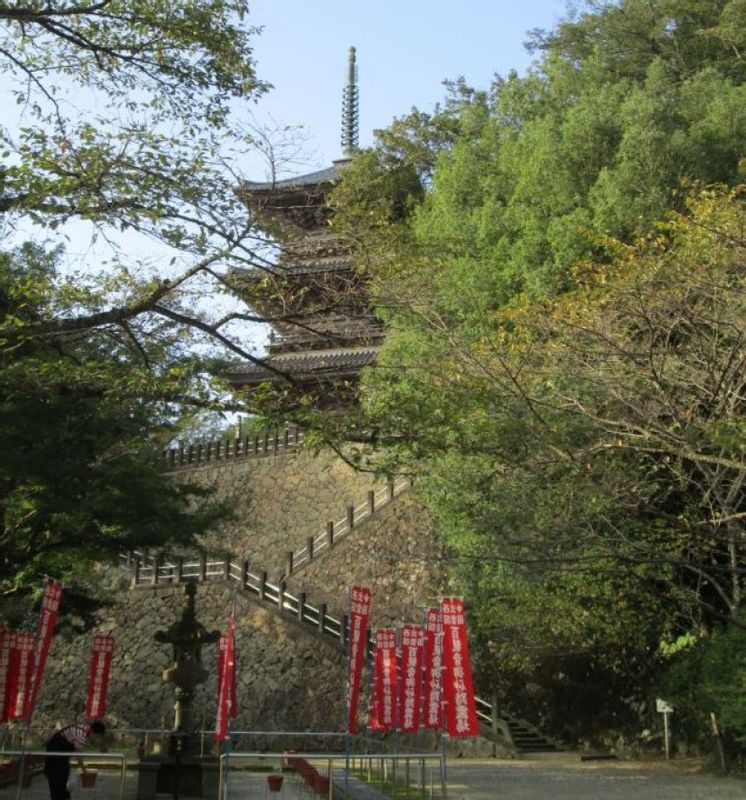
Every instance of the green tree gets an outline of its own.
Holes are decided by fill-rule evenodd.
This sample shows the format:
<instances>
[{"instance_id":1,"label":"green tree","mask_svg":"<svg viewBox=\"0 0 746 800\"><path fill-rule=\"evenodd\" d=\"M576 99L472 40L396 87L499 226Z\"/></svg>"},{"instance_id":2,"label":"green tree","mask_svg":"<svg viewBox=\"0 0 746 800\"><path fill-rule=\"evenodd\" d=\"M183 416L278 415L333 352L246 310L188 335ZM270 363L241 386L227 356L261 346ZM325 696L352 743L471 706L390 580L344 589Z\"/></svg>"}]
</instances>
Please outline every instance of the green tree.
<instances>
[{"instance_id":1,"label":"green tree","mask_svg":"<svg viewBox=\"0 0 746 800\"><path fill-rule=\"evenodd\" d=\"M362 396L376 440L387 444L380 467L413 470L453 554L453 582L466 593L478 633L481 680L495 682L535 708L538 695L521 689L528 682L541 688L541 709L557 723L571 700L577 735L592 719L621 727L639 712L662 664L658 645L689 631L696 637L743 623L742 480L742 390L738 367L743 363L742 200L724 188L695 196L689 209L686 186L739 183L746 143L743 67L733 28L738 2L624 2L598 5L533 40L541 56L527 76L498 79L487 95L463 100L447 146L437 147L424 198L396 231L388 258L385 253L385 217L356 244L390 322L390 334L377 365L366 377ZM413 126L414 152L421 145ZM357 208L371 207L364 195Z\"/></svg>"},{"instance_id":2,"label":"green tree","mask_svg":"<svg viewBox=\"0 0 746 800\"><path fill-rule=\"evenodd\" d=\"M267 86L255 76L248 3L238 0L123 3L116 0L76 0L51 4L33 1L0 5L0 65L4 90L18 101L0 126L0 202L4 235L0 256L0 398L3 431L0 613L21 614L45 573L69 582L68 598L97 592L90 565L131 547L193 543L223 511L196 487L174 484L162 477L158 454L181 421L195 409L225 407L223 390L210 377L210 360L230 353L253 359L239 324L256 319L243 305L215 302L232 287L232 269L263 264L261 241L236 190L240 165L229 165L236 152L259 146L260 137L246 133L234 111L262 94ZM77 256L87 238L94 246L86 265Z\"/></svg>"},{"instance_id":3,"label":"green tree","mask_svg":"<svg viewBox=\"0 0 746 800\"><path fill-rule=\"evenodd\" d=\"M198 535L227 513L203 488L173 481L163 473L162 448L174 430L179 401L184 395L192 404L208 400L198 381L198 365L184 349L175 330L169 334L139 320L135 334L128 325L98 325L45 338L17 336L20 331L45 319L62 319L71 306L80 309L106 298L79 286L73 295L55 285L54 260L40 248L28 245L0 257L0 432L0 501L2 508L0 531L0 610L9 621L21 616L47 573L67 584L67 608L90 609L89 598L99 592L90 566L115 560L130 549L194 544ZM137 337L155 340L144 348ZM8 330L13 336L12 343L2 336Z\"/></svg>"}]
</instances>

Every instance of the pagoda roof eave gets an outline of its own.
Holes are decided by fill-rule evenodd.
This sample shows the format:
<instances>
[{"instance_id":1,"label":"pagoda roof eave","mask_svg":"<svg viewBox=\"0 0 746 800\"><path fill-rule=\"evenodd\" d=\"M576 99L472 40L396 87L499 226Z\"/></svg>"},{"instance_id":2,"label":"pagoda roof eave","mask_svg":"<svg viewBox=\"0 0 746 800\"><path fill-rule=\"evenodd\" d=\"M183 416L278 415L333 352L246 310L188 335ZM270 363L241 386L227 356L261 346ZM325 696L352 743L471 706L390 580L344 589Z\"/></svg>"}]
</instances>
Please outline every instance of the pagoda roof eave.
<instances>
[{"instance_id":1,"label":"pagoda roof eave","mask_svg":"<svg viewBox=\"0 0 746 800\"><path fill-rule=\"evenodd\" d=\"M270 193L280 191L290 191L310 188L338 182L345 167L350 163L350 159L344 158L336 161L330 166L323 169L290 178L266 182L242 181L241 188L249 194Z\"/></svg>"},{"instance_id":2,"label":"pagoda roof eave","mask_svg":"<svg viewBox=\"0 0 746 800\"><path fill-rule=\"evenodd\" d=\"M374 364L380 350L380 345L360 348L339 348L332 350L290 352L270 356L264 359L266 365L251 363L242 363L224 371L223 376L228 383L235 387L258 385L264 383L287 383L288 379L302 383L319 380L354 376L358 374L362 368Z\"/></svg>"},{"instance_id":3,"label":"pagoda roof eave","mask_svg":"<svg viewBox=\"0 0 746 800\"><path fill-rule=\"evenodd\" d=\"M289 191L312 188L326 184L332 185L339 180L340 174L337 167L333 166L326 169L286 179L269 182L242 181L241 186L244 191L250 194L266 194L281 191Z\"/></svg>"}]
</instances>

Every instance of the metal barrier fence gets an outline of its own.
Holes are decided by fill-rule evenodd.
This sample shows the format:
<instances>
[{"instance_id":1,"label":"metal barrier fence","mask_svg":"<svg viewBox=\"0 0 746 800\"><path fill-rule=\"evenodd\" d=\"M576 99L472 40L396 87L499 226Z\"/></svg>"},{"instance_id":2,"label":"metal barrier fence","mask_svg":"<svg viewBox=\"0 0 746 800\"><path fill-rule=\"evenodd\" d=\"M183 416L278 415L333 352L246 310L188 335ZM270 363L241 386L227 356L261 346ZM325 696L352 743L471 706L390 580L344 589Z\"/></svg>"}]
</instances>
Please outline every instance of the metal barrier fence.
<instances>
[{"instance_id":1,"label":"metal barrier fence","mask_svg":"<svg viewBox=\"0 0 746 800\"><path fill-rule=\"evenodd\" d=\"M105 767L118 766L119 778L118 799L123 800L127 763L127 756L123 753L100 753L84 751L70 752L65 752L38 750L3 750L3 757L11 759L11 763L15 771L16 788L15 795L16 800L20 800L24 789L30 788L32 774L36 773L38 766L43 763L44 756L58 756L72 759L83 764L84 769L87 763L97 765L101 768Z\"/></svg>"},{"instance_id":2,"label":"metal barrier fence","mask_svg":"<svg viewBox=\"0 0 746 800\"><path fill-rule=\"evenodd\" d=\"M257 795L266 781L265 797L279 794L291 781L297 788L298 798L305 791L322 800L332 800L335 790L353 798L352 781L360 781L370 784L389 796L420 798L424 800L447 800L447 792L444 760L442 755L429 753L355 754L300 752L230 752L220 755L218 800L235 800L251 794Z\"/></svg>"},{"instance_id":3,"label":"metal barrier fence","mask_svg":"<svg viewBox=\"0 0 746 800\"><path fill-rule=\"evenodd\" d=\"M422 798L447 800L446 768L443 755L412 753L410 754L358 754L350 756L348 764L349 772L375 787L379 787L384 795L400 797L402 795Z\"/></svg>"}]
</instances>

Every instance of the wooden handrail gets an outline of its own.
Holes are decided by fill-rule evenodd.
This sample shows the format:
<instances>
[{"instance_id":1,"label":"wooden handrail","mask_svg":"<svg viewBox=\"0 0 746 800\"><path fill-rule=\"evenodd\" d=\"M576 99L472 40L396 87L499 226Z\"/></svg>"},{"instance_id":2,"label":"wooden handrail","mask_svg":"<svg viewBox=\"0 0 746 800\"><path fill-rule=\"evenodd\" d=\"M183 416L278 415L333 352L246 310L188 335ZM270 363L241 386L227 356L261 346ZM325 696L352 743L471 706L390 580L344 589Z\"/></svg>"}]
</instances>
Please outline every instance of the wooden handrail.
<instances>
[{"instance_id":1,"label":"wooden handrail","mask_svg":"<svg viewBox=\"0 0 746 800\"><path fill-rule=\"evenodd\" d=\"M284 428L282 433L267 434L253 437L247 436L209 441L169 448L164 451L164 460L167 471L174 471L217 461L226 461L288 453L299 449L304 440L304 433L295 427Z\"/></svg>"}]
</instances>

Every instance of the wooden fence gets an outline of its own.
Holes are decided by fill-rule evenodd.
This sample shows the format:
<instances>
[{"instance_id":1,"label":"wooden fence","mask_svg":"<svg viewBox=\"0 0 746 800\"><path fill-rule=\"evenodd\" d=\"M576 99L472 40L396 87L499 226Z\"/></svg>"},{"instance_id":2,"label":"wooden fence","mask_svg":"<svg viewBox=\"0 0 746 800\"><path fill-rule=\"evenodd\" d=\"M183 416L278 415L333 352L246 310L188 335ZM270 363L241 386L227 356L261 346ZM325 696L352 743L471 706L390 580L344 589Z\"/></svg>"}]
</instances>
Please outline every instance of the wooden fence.
<instances>
[{"instance_id":1,"label":"wooden fence","mask_svg":"<svg viewBox=\"0 0 746 800\"><path fill-rule=\"evenodd\" d=\"M198 465L255 457L278 455L295 451L302 445L304 438L303 432L296 428L287 428L280 432L266 433L260 436L243 436L235 438L183 445L165 450L164 455L167 469L172 470Z\"/></svg>"}]
</instances>

